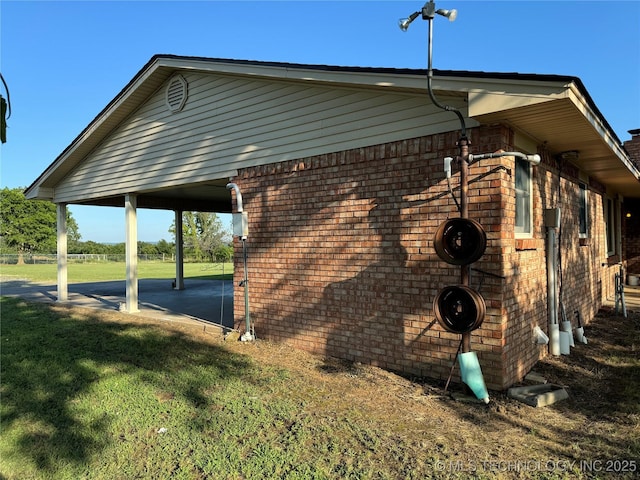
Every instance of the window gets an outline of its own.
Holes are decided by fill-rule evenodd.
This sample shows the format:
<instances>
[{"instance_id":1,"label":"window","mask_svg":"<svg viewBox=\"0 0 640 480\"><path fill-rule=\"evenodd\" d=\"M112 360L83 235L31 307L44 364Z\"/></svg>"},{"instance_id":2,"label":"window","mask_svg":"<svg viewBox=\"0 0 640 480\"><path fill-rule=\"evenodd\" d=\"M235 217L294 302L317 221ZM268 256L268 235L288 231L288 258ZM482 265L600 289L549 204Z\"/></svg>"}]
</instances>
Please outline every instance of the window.
<instances>
[{"instance_id":1,"label":"window","mask_svg":"<svg viewBox=\"0 0 640 480\"><path fill-rule=\"evenodd\" d=\"M588 189L586 183L579 183L579 210L578 214L579 228L579 238L588 238L588 216L587 193Z\"/></svg>"},{"instance_id":2,"label":"window","mask_svg":"<svg viewBox=\"0 0 640 480\"><path fill-rule=\"evenodd\" d=\"M532 197L531 193L532 189L531 168L530 163L523 159L516 158L515 173L515 189L516 201L515 224L515 230L516 236L523 237L530 237L532 233Z\"/></svg>"},{"instance_id":3,"label":"window","mask_svg":"<svg viewBox=\"0 0 640 480\"><path fill-rule=\"evenodd\" d=\"M615 201L612 198L606 197L604 203L604 212L606 232L606 237L607 255L611 256L616 253L617 225L616 214L617 210Z\"/></svg>"}]
</instances>

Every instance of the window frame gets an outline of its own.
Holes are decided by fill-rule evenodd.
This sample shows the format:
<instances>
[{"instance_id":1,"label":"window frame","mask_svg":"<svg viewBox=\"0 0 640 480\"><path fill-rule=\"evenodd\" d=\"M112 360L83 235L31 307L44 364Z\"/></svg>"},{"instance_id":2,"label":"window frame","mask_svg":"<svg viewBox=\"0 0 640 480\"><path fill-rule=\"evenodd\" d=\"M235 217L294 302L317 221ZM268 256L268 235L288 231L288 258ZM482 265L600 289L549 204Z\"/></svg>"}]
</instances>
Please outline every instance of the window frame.
<instances>
[{"instance_id":1,"label":"window frame","mask_svg":"<svg viewBox=\"0 0 640 480\"><path fill-rule=\"evenodd\" d=\"M514 227L515 238L533 238L533 169L531 164L526 160L515 158L515 165L514 185L516 204L515 204ZM526 190L518 189L518 172L524 169L526 169L527 175ZM518 215L518 210L520 205L525 206L528 210L525 214L524 222L528 220L528 225L519 226L517 223ZM519 199L526 195L524 202Z\"/></svg>"},{"instance_id":2,"label":"window frame","mask_svg":"<svg viewBox=\"0 0 640 480\"><path fill-rule=\"evenodd\" d=\"M604 196L604 211L605 229L606 251L607 256L612 256L616 255L618 246L617 244L618 240L618 229L619 221L617 220L618 204L614 198L609 196Z\"/></svg>"},{"instance_id":3,"label":"window frame","mask_svg":"<svg viewBox=\"0 0 640 480\"><path fill-rule=\"evenodd\" d=\"M578 226L579 238L583 239L585 238L589 238L589 230L590 226L589 217L588 185L584 182L580 181L578 184L578 200L579 204L578 213Z\"/></svg>"}]
</instances>

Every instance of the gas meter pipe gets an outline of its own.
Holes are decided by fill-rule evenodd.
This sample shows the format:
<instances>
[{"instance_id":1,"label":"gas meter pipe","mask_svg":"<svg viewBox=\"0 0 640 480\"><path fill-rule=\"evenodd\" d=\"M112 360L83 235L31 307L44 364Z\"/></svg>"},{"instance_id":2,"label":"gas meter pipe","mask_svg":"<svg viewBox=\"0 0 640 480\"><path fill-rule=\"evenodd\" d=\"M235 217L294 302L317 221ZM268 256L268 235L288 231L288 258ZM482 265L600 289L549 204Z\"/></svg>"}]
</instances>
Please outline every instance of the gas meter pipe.
<instances>
[{"instance_id":1,"label":"gas meter pipe","mask_svg":"<svg viewBox=\"0 0 640 480\"><path fill-rule=\"evenodd\" d=\"M243 280L240 284L244 289L245 321L245 333L242 335L241 340L246 341L254 340L255 336L251 325L249 309L248 271L247 262L246 234L243 231L240 235L242 243L243 257L243 270L244 276ZM236 209L239 214L243 214L243 205L241 192L237 184L233 183L227 183L226 188L230 190L234 190L236 195Z\"/></svg>"}]
</instances>

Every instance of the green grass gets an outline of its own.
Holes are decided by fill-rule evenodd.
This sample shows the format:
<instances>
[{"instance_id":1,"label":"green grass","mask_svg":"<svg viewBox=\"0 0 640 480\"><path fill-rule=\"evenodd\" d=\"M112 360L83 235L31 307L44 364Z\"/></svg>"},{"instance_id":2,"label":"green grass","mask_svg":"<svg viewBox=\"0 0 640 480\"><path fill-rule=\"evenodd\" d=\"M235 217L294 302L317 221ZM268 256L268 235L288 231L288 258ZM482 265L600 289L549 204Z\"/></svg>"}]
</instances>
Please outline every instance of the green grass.
<instances>
[{"instance_id":1,"label":"green grass","mask_svg":"<svg viewBox=\"0 0 640 480\"><path fill-rule=\"evenodd\" d=\"M535 368L552 383L567 385L571 398L545 408L530 408L495 391L489 406L454 401L433 385L415 383L379 369L303 354L284 345L267 342L229 342L186 325L154 321L112 311L83 309L0 297L1 322L0 337L0 480L133 479L419 479L442 478L506 479L519 478L562 479L637 479L637 470L613 475L580 471L547 470L548 462L608 461L635 462L640 458L640 361L638 355L640 315L628 318L599 316L589 326L589 344L566 356L543 359ZM542 470L517 473L495 469L464 470L458 467L493 462L524 462L541 461Z\"/></svg>"},{"instance_id":2,"label":"green grass","mask_svg":"<svg viewBox=\"0 0 640 480\"><path fill-rule=\"evenodd\" d=\"M79 283L97 281L104 281L124 279L126 270L125 263L121 262L106 262L102 263L72 263L68 265L68 282L73 283ZM56 282L57 276L57 264L26 264L24 265L0 265L0 274L3 279L28 279L35 282ZM219 279L231 279L233 274L233 263L225 263L223 276L223 264L201 263L184 263L184 278ZM138 262L138 278L159 279L175 278L175 267L174 263L152 262Z\"/></svg>"},{"instance_id":3,"label":"green grass","mask_svg":"<svg viewBox=\"0 0 640 480\"><path fill-rule=\"evenodd\" d=\"M397 454L402 442L384 441L374 426L367 424L366 413L357 409L354 417L307 408L304 398L294 392L303 391L306 380L297 378L284 368L257 364L248 356L226 350L223 343L199 340L182 332L139 322L113 321L81 309L81 314L59 307L27 303L17 299L0 298L2 313L1 415L2 435L0 439L0 478L11 479L188 479L253 479L396 478L397 463L384 466L375 457Z\"/></svg>"}]
</instances>

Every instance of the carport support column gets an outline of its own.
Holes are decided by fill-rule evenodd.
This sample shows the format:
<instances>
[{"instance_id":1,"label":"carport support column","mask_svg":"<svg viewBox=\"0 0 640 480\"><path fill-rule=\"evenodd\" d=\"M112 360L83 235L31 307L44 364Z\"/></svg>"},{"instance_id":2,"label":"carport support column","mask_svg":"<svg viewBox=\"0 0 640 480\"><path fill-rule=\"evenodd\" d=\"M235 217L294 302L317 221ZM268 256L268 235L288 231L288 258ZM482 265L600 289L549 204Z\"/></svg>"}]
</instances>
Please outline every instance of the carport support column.
<instances>
[{"instance_id":1,"label":"carport support column","mask_svg":"<svg viewBox=\"0 0 640 480\"><path fill-rule=\"evenodd\" d=\"M182 210L175 210L175 239L176 255L175 288L177 290L184 290L184 259L183 236Z\"/></svg>"},{"instance_id":2,"label":"carport support column","mask_svg":"<svg viewBox=\"0 0 640 480\"><path fill-rule=\"evenodd\" d=\"M68 286L67 263L67 211L66 204L62 203L56 204L57 210L57 302L66 302L68 299Z\"/></svg>"},{"instance_id":3,"label":"carport support column","mask_svg":"<svg viewBox=\"0 0 640 480\"><path fill-rule=\"evenodd\" d=\"M128 193L125 197L125 211L126 233L125 245L126 249L126 311L129 313L134 313L139 311L138 300L137 243L137 196Z\"/></svg>"}]
</instances>

